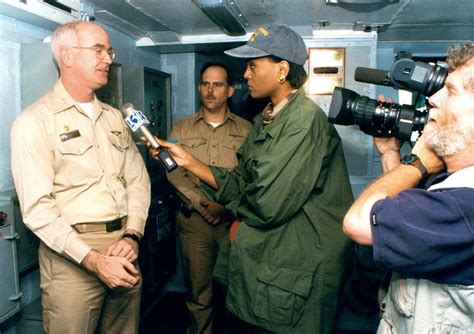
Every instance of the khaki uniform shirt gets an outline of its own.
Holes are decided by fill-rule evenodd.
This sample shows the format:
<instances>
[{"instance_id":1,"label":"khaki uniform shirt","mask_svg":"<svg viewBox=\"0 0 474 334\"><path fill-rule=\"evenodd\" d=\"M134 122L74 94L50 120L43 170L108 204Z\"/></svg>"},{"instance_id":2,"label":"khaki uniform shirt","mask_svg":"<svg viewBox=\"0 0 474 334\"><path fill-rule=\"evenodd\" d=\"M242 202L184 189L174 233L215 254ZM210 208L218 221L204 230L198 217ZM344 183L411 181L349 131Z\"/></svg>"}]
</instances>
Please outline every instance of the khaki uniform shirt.
<instances>
[{"instance_id":1,"label":"khaki uniform shirt","mask_svg":"<svg viewBox=\"0 0 474 334\"><path fill-rule=\"evenodd\" d=\"M80 263L91 249L70 226L77 223L104 222L127 216L126 228L133 229L143 233L150 200L150 181L143 161L119 111L94 98L94 116L92 121L67 92L59 79L52 91L51 91L19 115L12 128L11 136L12 158L12 172L22 211L24 223L49 247L61 254L66 255Z\"/></svg>"},{"instance_id":2,"label":"khaki uniform shirt","mask_svg":"<svg viewBox=\"0 0 474 334\"><path fill-rule=\"evenodd\" d=\"M232 169L237 163L236 152L242 144L248 133L251 127L251 123L244 119L232 113L228 108L223 122L216 128L206 122L203 118L202 110L177 122L171 132L169 138L177 140L185 149L201 161L207 165L223 167L227 169ZM209 199L201 190L199 186L199 179L183 169L179 168L168 174L168 178L177 190L180 196L189 208L193 208L202 214L202 208L199 203L201 199Z\"/></svg>"}]
</instances>

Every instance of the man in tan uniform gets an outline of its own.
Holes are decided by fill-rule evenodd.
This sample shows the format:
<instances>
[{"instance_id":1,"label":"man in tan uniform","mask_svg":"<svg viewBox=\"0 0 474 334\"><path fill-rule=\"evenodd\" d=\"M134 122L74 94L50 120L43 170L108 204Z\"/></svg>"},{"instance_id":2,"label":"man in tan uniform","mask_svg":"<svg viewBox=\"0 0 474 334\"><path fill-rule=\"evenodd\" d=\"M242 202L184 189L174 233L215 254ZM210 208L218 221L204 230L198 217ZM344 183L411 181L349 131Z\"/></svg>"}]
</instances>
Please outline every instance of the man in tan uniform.
<instances>
[{"instance_id":1,"label":"man in tan uniform","mask_svg":"<svg viewBox=\"0 0 474 334\"><path fill-rule=\"evenodd\" d=\"M138 327L141 284L137 265L138 243L143 233L150 200L150 182L145 166L119 111L99 101L95 95L96 90L107 84L109 67L115 55L110 45L107 33L99 25L89 22L74 22L60 26L54 33L51 44L53 55L59 67L60 78L52 90L19 115L12 128L12 171L25 224L40 238L39 258L43 312L43 325L45 333L92 333L96 332L125 333L137 333Z\"/></svg>"},{"instance_id":2,"label":"man in tan uniform","mask_svg":"<svg viewBox=\"0 0 474 334\"><path fill-rule=\"evenodd\" d=\"M179 235L183 251L185 272L190 290L187 306L191 316L191 322L187 333L212 333L213 290L212 273L218 250L220 241L227 236L230 222L224 206L210 200L200 189L198 179L181 168L178 169L168 174L169 181L174 185L184 202L183 208L178 216L179 230ZM234 92L234 87L229 82L228 72L223 64L213 63L206 63L201 70L201 81L198 89L202 105L198 112L177 122L171 132L170 138L179 141L186 149L203 162L210 165L223 167L231 169L237 164L236 152L246 137L251 127L251 123L230 112L227 102Z\"/></svg>"}]
</instances>

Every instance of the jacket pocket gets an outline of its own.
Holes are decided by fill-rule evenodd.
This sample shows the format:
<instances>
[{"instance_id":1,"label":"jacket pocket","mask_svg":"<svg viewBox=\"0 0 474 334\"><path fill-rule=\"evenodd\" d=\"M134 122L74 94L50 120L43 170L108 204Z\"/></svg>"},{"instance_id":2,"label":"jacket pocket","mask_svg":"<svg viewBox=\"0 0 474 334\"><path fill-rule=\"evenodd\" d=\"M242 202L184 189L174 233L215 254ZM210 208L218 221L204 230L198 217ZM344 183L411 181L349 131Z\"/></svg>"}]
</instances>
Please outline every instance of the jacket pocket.
<instances>
[{"instance_id":1,"label":"jacket pocket","mask_svg":"<svg viewBox=\"0 0 474 334\"><path fill-rule=\"evenodd\" d=\"M429 334L472 334L474 333L474 329L471 330L471 327L461 328L454 326L438 324L428 330Z\"/></svg>"},{"instance_id":2,"label":"jacket pocket","mask_svg":"<svg viewBox=\"0 0 474 334\"><path fill-rule=\"evenodd\" d=\"M440 326L434 333L472 334L474 334L474 285L466 286L453 284L451 285L445 285L446 296L443 301L447 306L444 313L444 320Z\"/></svg>"},{"instance_id":3,"label":"jacket pocket","mask_svg":"<svg viewBox=\"0 0 474 334\"><path fill-rule=\"evenodd\" d=\"M257 275L257 282L254 312L256 316L279 325L294 326L300 319L304 311L305 302L308 298L312 283L313 273L292 268L284 268L267 263L262 263L259 268Z\"/></svg>"},{"instance_id":4,"label":"jacket pocket","mask_svg":"<svg viewBox=\"0 0 474 334\"><path fill-rule=\"evenodd\" d=\"M405 316L410 317L414 315L415 308L416 294L416 279L392 278L388 294L390 299L399 312Z\"/></svg>"}]
</instances>

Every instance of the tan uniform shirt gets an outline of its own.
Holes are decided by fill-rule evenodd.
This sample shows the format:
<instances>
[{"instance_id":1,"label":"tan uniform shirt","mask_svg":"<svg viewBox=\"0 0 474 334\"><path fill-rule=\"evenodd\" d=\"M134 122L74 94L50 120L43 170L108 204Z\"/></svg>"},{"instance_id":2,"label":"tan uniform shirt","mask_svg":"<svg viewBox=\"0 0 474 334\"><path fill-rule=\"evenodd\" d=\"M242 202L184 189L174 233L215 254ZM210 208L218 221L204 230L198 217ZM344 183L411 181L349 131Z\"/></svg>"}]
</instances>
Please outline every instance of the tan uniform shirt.
<instances>
[{"instance_id":1,"label":"tan uniform shirt","mask_svg":"<svg viewBox=\"0 0 474 334\"><path fill-rule=\"evenodd\" d=\"M48 246L57 252L68 256L80 263L91 249L78 236L71 226L77 223L104 222L127 216L126 228L133 229L143 233L150 200L150 181L143 161L119 111L94 98L94 116L92 120L80 109L59 80L52 91L47 94L19 115L12 128L11 136L12 158L12 172L22 211L24 223Z\"/></svg>"},{"instance_id":2,"label":"tan uniform shirt","mask_svg":"<svg viewBox=\"0 0 474 334\"><path fill-rule=\"evenodd\" d=\"M237 163L236 153L242 144L248 133L251 127L251 123L244 119L232 113L228 108L223 122L218 127L214 128L203 119L202 110L196 113L178 121L173 128L169 137L171 139L176 139L185 149L207 165L227 168L232 169ZM202 213L203 209L199 203L201 199L205 200L209 199L201 190L199 186L199 179L183 169L179 168L168 174L168 178L177 190L180 196L188 206Z\"/></svg>"}]
</instances>

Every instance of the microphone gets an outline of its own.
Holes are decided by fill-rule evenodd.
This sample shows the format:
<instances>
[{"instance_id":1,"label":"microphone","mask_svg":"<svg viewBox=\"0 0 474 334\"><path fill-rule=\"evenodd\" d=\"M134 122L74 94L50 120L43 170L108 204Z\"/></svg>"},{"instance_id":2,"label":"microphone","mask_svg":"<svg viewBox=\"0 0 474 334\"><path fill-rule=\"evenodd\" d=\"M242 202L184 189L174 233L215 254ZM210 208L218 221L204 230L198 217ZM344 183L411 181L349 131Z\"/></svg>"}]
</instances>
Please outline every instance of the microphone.
<instances>
[{"instance_id":1,"label":"microphone","mask_svg":"<svg viewBox=\"0 0 474 334\"><path fill-rule=\"evenodd\" d=\"M122 108L121 112L124 118L125 123L130 127L133 132L140 131L141 133L151 145L155 149L159 149L160 145L156 141L146 125L151 123L147 119L145 115L140 111L135 109L132 103L126 103ZM160 149L158 153L158 157L165 167L169 172L173 170L177 167L177 163L175 161L171 156L168 151L164 149Z\"/></svg>"},{"instance_id":2,"label":"microphone","mask_svg":"<svg viewBox=\"0 0 474 334\"><path fill-rule=\"evenodd\" d=\"M354 78L356 81L380 85L393 87L394 85L390 77L390 72L388 71L369 68L361 67L356 67Z\"/></svg>"}]
</instances>

